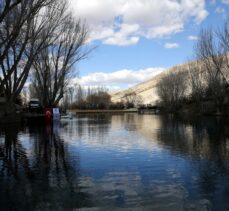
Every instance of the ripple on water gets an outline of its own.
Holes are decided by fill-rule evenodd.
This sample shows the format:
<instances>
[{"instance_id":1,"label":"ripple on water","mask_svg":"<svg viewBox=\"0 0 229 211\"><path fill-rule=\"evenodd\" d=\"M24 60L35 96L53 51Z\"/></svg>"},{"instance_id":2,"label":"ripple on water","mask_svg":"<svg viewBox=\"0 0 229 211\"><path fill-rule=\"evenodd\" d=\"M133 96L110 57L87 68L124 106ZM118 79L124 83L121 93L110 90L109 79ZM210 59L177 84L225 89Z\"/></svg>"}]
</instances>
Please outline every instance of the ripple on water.
<instances>
[{"instance_id":1,"label":"ripple on water","mask_svg":"<svg viewBox=\"0 0 229 211\"><path fill-rule=\"evenodd\" d=\"M110 210L208 210L229 210L229 189L228 124L220 120L209 119L205 120L198 119L198 122L187 122L169 117L148 115L127 114L129 115L99 115L78 117L62 122L58 125L35 126L28 125L23 128L4 127L0 132L0 210Z\"/></svg>"}]
</instances>

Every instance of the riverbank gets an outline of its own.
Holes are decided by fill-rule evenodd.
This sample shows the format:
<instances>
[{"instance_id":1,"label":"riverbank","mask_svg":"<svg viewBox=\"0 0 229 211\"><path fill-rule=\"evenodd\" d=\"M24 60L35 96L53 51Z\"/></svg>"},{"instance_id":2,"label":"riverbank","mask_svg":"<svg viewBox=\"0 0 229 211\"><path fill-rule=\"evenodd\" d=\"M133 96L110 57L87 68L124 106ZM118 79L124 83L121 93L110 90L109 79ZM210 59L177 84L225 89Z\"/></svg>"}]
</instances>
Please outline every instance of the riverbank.
<instances>
[{"instance_id":1,"label":"riverbank","mask_svg":"<svg viewBox=\"0 0 229 211\"><path fill-rule=\"evenodd\" d=\"M129 109L115 110L103 109L99 110L101 109L96 110L98 109L93 110L89 110L75 109L71 109L67 111L74 114L88 114L92 113L90 114L97 113L137 113L138 111L138 109L134 108Z\"/></svg>"},{"instance_id":2,"label":"riverbank","mask_svg":"<svg viewBox=\"0 0 229 211\"><path fill-rule=\"evenodd\" d=\"M192 102L194 103L186 103L182 104L180 108L176 111L179 115L198 116L223 116L221 117L228 116L229 114L229 105L227 104L226 103L221 106L221 109L218 108L216 104L213 100L208 100L210 101L206 101L198 103L199 104Z\"/></svg>"}]
</instances>

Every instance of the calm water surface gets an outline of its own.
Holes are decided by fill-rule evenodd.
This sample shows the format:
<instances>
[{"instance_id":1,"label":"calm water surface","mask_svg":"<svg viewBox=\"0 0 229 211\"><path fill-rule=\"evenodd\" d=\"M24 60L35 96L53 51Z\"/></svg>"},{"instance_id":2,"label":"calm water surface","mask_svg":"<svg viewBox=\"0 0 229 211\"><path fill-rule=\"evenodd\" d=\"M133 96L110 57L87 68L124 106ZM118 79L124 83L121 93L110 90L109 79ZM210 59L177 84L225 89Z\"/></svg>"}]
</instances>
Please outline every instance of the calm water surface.
<instances>
[{"instance_id":1,"label":"calm water surface","mask_svg":"<svg viewBox=\"0 0 229 211\"><path fill-rule=\"evenodd\" d=\"M0 133L0 210L109 210L167 210L171 211L188 210L229 210L229 125L226 120L211 118L200 119L191 121L186 121L169 117L149 115L126 114L124 115L100 115L80 116L45 126L32 124L26 125L7 125L1 126Z\"/></svg>"}]
</instances>

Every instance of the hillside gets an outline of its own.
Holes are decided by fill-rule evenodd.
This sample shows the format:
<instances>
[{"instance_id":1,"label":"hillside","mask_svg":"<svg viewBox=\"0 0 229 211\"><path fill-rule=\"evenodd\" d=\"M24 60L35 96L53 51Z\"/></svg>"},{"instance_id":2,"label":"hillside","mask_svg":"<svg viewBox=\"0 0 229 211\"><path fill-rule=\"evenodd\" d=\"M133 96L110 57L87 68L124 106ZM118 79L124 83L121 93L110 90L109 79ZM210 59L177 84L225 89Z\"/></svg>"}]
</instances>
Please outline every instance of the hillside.
<instances>
[{"instance_id":1,"label":"hillside","mask_svg":"<svg viewBox=\"0 0 229 211\"><path fill-rule=\"evenodd\" d=\"M136 93L137 96L140 96L143 102L143 104L154 104L158 99L157 91L156 90L156 86L159 80L167 73L174 70L175 67L168 69L148 80L130 88L126 90L120 91L112 94L111 97L112 102L118 102L124 100L124 96L127 94L134 93Z\"/></svg>"}]
</instances>

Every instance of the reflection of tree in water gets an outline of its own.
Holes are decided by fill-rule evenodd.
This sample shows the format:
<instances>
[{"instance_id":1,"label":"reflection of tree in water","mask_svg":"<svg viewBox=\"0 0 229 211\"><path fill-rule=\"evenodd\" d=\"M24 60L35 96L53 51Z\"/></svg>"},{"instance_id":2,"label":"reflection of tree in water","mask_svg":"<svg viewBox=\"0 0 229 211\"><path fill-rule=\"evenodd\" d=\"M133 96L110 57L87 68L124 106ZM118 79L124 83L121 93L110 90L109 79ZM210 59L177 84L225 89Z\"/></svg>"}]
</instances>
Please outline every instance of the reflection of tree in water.
<instances>
[{"instance_id":1,"label":"reflection of tree in water","mask_svg":"<svg viewBox=\"0 0 229 211\"><path fill-rule=\"evenodd\" d=\"M142 120L141 116L137 116L139 115L133 113L119 114L104 114L101 113L97 114L85 114L87 115L82 114L78 115L78 119L76 123L73 128L73 130L77 130L77 134L80 138L83 134L85 135L86 134L92 137L92 136L97 137L106 136L106 135L109 131L111 128L112 123L115 123L120 125L126 129L128 131L135 131L137 130L137 126L141 126ZM69 124L71 124L70 121Z\"/></svg>"},{"instance_id":2,"label":"reflection of tree in water","mask_svg":"<svg viewBox=\"0 0 229 211\"><path fill-rule=\"evenodd\" d=\"M57 209L71 210L74 208L85 206L90 206L90 199L88 195L81 193L79 185L79 158L74 163L74 168L71 164L67 148L63 141L58 134L58 125L56 128L49 125L45 127L39 126L33 126L29 127L30 135L27 141L18 134L20 130L18 126L12 127L12 126L4 128L4 133L5 135L0 138L0 210L32 210L39 209L43 210L50 209L56 210Z\"/></svg>"},{"instance_id":3,"label":"reflection of tree in water","mask_svg":"<svg viewBox=\"0 0 229 211\"><path fill-rule=\"evenodd\" d=\"M227 148L227 138L229 138L228 129L228 125L222 118L221 120L206 118L195 120L187 121L176 118L172 116L161 116L160 120L161 122L161 127L158 131L158 141L162 144L169 148L173 151L181 153L186 155L188 154L194 157L198 157L213 158L219 156L224 156L226 155L223 150ZM225 157L222 158L225 159Z\"/></svg>"},{"instance_id":4,"label":"reflection of tree in water","mask_svg":"<svg viewBox=\"0 0 229 211\"><path fill-rule=\"evenodd\" d=\"M199 172L201 194L205 195L206 197L210 198L213 203L217 205L217 209L222 210L226 208L229 209L229 202L228 200L229 192L227 191L229 187L229 181L224 179L229 177L229 168L228 164L229 156L228 151L229 137L228 130L229 132L228 124L227 120L220 118L205 118L198 121L191 122L191 123L195 129L195 131L204 130L206 134L203 138L196 141L204 143L202 149L198 151L202 151L206 150L204 155L201 160L200 158L198 163L193 163L193 168L197 169L198 174Z\"/></svg>"},{"instance_id":5,"label":"reflection of tree in water","mask_svg":"<svg viewBox=\"0 0 229 211\"><path fill-rule=\"evenodd\" d=\"M171 150L171 152L179 153L187 159L190 155L191 161L191 168L198 178L197 183L199 189L195 197L201 196L210 200L214 209L216 208L220 210L227 208L229 209L229 202L228 200L229 192L225 190L229 190L229 180L224 178L229 178L229 167L228 163L229 157L228 148L229 144L228 123L225 119L209 118L200 118L197 120L193 119L188 121L174 118L175 117L161 116L161 128L158 133L159 142Z\"/></svg>"},{"instance_id":6,"label":"reflection of tree in water","mask_svg":"<svg viewBox=\"0 0 229 211\"><path fill-rule=\"evenodd\" d=\"M125 113L123 114L116 114L112 116L112 123L118 124L122 126L124 125L125 130L130 131L135 131L140 130L138 129L145 126L141 124L144 122L142 121L144 116L143 115L139 115L135 113Z\"/></svg>"},{"instance_id":7,"label":"reflection of tree in water","mask_svg":"<svg viewBox=\"0 0 229 211\"><path fill-rule=\"evenodd\" d=\"M79 115L78 118L76 129L78 133L79 137L80 137L84 134L86 134L90 136L91 137L97 137L106 136L110 128L112 115L108 114L92 114L88 115Z\"/></svg>"},{"instance_id":8,"label":"reflection of tree in water","mask_svg":"<svg viewBox=\"0 0 229 211\"><path fill-rule=\"evenodd\" d=\"M138 116L135 114L128 113L124 115L125 129L129 131L135 131L137 130L137 126L139 122L138 123L139 119Z\"/></svg>"},{"instance_id":9,"label":"reflection of tree in water","mask_svg":"<svg viewBox=\"0 0 229 211\"><path fill-rule=\"evenodd\" d=\"M187 135L186 125L182 124L179 123L179 121L175 121L173 117L171 116L161 116L160 120L161 122L161 127L159 131L158 129L158 139L159 143L163 145L167 148L169 148L175 152L177 152L184 153L189 151L189 140L187 140L188 134Z\"/></svg>"}]
</instances>

